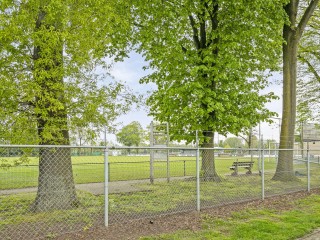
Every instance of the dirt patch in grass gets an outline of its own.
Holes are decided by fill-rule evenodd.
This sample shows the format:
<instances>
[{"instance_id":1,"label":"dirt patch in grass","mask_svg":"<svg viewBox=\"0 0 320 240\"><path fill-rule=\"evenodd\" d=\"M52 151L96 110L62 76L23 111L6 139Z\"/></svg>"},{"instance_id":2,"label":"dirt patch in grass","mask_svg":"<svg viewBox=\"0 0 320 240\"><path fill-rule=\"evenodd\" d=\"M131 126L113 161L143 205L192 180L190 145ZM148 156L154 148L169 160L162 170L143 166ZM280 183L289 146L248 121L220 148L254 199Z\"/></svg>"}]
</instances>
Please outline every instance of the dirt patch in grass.
<instances>
[{"instance_id":1,"label":"dirt patch in grass","mask_svg":"<svg viewBox=\"0 0 320 240\"><path fill-rule=\"evenodd\" d=\"M110 240L133 239L138 239L143 236L155 235L174 232L178 230L185 230L196 231L201 229L202 218L205 216L220 217L222 218L229 217L232 213L247 209L271 209L280 212L290 210L294 207L294 201L303 198L312 194L320 194L320 189L316 189L309 193L305 191L271 197L264 200L258 200L232 204L202 210L200 213L195 211L186 213L182 213L163 216L158 217L127 221L120 224L113 224L107 228L103 227L99 227L73 233L65 234L53 239L61 240L86 239L97 239L101 240L106 239Z\"/></svg>"}]
</instances>

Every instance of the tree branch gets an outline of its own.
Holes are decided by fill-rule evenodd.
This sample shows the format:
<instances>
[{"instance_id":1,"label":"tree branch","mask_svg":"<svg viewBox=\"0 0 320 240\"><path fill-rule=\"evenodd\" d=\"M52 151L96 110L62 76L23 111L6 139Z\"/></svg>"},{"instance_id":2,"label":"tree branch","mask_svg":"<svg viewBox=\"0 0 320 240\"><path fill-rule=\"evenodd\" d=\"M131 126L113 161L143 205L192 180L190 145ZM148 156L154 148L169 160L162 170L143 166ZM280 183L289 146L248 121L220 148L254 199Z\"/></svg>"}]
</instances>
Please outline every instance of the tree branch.
<instances>
[{"instance_id":1,"label":"tree branch","mask_svg":"<svg viewBox=\"0 0 320 240\"><path fill-rule=\"evenodd\" d=\"M320 84L320 76L316 70L313 66L307 59L300 55L298 55L298 58L303 61L303 62L307 64L308 68L313 75L314 75L316 79Z\"/></svg>"},{"instance_id":2,"label":"tree branch","mask_svg":"<svg viewBox=\"0 0 320 240\"><path fill-rule=\"evenodd\" d=\"M200 46L202 49L206 48L207 41L206 30L205 13L206 12L200 12L202 13L198 15L198 17L200 25Z\"/></svg>"},{"instance_id":3,"label":"tree branch","mask_svg":"<svg viewBox=\"0 0 320 240\"><path fill-rule=\"evenodd\" d=\"M211 31L210 36L208 40L207 46L210 46L213 42L217 43L218 39L219 38L212 39L212 36L217 29L218 28L218 24L217 13L219 9L219 8L218 4L212 4L214 5L210 8L208 4L206 3L205 2L205 7L207 10L209 14L211 22Z\"/></svg>"},{"instance_id":4,"label":"tree branch","mask_svg":"<svg viewBox=\"0 0 320 240\"><path fill-rule=\"evenodd\" d=\"M185 54L187 51L187 49L183 46L181 45L182 50Z\"/></svg>"},{"instance_id":5,"label":"tree branch","mask_svg":"<svg viewBox=\"0 0 320 240\"><path fill-rule=\"evenodd\" d=\"M249 146L249 142L248 138L245 137L249 137L248 136L238 135L238 137L242 138Z\"/></svg>"},{"instance_id":6,"label":"tree branch","mask_svg":"<svg viewBox=\"0 0 320 240\"><path fill-rule=\"evenodd\" d=\"M134 22L133 25L140 28L144 28L145 26L141 24Z\"/></svg>"},{"instance_id":7,"label":"tree branch","mask_svg":"<svg viewBox=\"0 0 320 240\"><path fill-rule=\"evenodd\" d=\"M24 106L33 106L34 108L35 104L33 101L19 101L18 104Z\"/></svg>"},{"instance_id":8,"label":"tree branch","mask_svg":"<svg viewBox=\"0 0 320 240\"><path fill-rule=\"evenodd\" d=\"M298 25L297 30L297 35L298 39L300 39L305 28L308 22L317 6L319 2L319 0L311 0L301 19Z\"/></svg>"},{"instance_id":9,"label":"tree branch","mask_svg":"<svg viewBox=\"0 0 320 240\"><path fill-rule=\"evenodd\" d=\"M189 15L189 18L190 22L193 32L193 39L197 50L201 49L200 48L200 42L198 34L198 29L196 28L196 24L194 19L192 15Z\"/></svg>"},{"instance_id":10,"label":"tree branch","mask_svg":"<svg viewBox=\"0 0 320 240\"><path fill-rule=\"evenodd\" d=\"M320 52L312 51L309 50L303 47L299 47L301 48L300 52L303 53L310 54L316 58L316 59L320 61Z\"/></svg>"},{"instance_id":11,"label":"tree branch","mask_svg":"<svg viewBox=\"0 0 320 240\"><path fill-rule=\"evenodd\" d=\"M319 53L314 52L310 52L316 59L320 61L320 57Z\"/></svg>"},{"instance_id":12,"label":"tree branch","mask_svg":"<svg viewBox=\"0 0 320 240\"><path fill-rule=\"evenodd\" d=\"M211 13L210 8L207 2L205 2L204 5L208 12L210 17L211 21L213 21L214 16L212 12Z\"/></svg>"}]
</instances>

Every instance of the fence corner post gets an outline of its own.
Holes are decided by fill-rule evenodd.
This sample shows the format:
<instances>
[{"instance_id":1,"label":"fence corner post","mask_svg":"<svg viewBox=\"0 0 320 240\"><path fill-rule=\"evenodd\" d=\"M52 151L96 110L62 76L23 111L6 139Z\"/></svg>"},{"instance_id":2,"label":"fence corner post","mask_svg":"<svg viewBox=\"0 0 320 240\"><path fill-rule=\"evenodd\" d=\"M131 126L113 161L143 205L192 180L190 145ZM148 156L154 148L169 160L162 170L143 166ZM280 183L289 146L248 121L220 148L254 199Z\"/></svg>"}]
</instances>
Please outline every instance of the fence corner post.
<instances>
[{"instance_id":1,"label":"fence corner post","mask_svg":"<svg viewBox=\"0 0 320 240\"><path fill-rule=\"evenodd\" d=\"M104 223L105 227L108 227L109 223L108 213L109 209L109 200L108 196L109 192L109 171L108 152L108 148L107 146L104 150Z\"/></svg>"}]
</instances>

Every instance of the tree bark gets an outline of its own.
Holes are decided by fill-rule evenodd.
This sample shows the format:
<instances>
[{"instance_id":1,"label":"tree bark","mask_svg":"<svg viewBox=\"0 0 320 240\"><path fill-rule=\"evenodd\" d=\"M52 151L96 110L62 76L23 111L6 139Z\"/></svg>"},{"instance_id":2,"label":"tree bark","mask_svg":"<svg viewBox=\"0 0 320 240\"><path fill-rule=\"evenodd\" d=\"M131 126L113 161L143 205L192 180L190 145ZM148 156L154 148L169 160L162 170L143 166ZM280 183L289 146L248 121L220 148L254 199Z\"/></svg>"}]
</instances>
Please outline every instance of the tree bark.
<instances>
[{"instance_id":1,"label":"tree bark","mask_svg":"<svg viewBox=\"0 0 320 240\"><path fill-rule=\"evenodd\" d=\"M38 188L36 199L31 208L32 211L37 212L73 208L78 206L79 204L76 193L73 177L71 161L71 148L59 148L49 148L41 149L40 152L39 171Z\"/></svg>"},{"instance_id":2,"label":"tree bark","mask_svg":"<svg viewBox=\"0 0 320 240\"><path fill-rule=\"evenodd\" d=\"M283 30L283 37L285 41L283 45L283 102L282 121L280 137L280 144L279 149L280 149L278 162L275 174L272 179L274 180L287 181L292 181L297 179L294 174L293 163L294 136L296 117L296 91L297 69L297 58L299 42L306 25L317 5L320 0L311 0L299 23L296 25L299 4L299 0L292 0L284 7L290 21L290 25L284 25Z\"/></svg>"},{"instance_id":3,"label":"tree bark","mask_svg":"<svg viewBox=\"0 0 320 240\"><path fill-rule=\"evenodd\" d=\"M37 87L35 102L35 107L37 110L37 120L39 143L41 145L69 145L69 138L63 76L62 72L63 64L63 40L60 38L58 43L51 42L50 37L46 36L42 38L41 46L35 44L33 59L34 65L33 76ZM31 206L31 210L35 212L62 209L68 209L78 206L79 203L77 199L73 176L71 158L71 148L58 147L56 148L40 148L39 165L38 189L35 201ZM35 29L40 35L44 28L57 30L58 23L50 25L43 23L46 15L44 9L39 9L38 17Z\"/></svg>"},{"instance_id":4,"label":"tree bark","mask_svg":"<svg viewBox=\"0 0 320 240\"><path fill-rule=\"evenodd\" d=\"M202 163L203 181L212 181L219 182L222 180L219 176L216 171L215 161L214 148L214 132L210 131L204 131L203 134L207 140L202 143L201 147L204 148L210 148L208 149L203 149L202 154Z\"/></svg>"},{"instance_id":5,"label":"tree bark","mask_svg":"<svg viewBox=\"0 0 320 240\"><path fill-rule=\"evenodd\" d=\"M290 28L290 26L285 26L283 30L283 35L285 39L286 43L283 44L283 102L282 121L280 137L280 149L278 162L276 172L273 178L275 180L289 181L295 179L293 168L293 155L294 139L294 135L296 116L296 78L297 56L297 51L298 43L296 38L295 40L295 30Z\"/></svg>"}]
</instances>

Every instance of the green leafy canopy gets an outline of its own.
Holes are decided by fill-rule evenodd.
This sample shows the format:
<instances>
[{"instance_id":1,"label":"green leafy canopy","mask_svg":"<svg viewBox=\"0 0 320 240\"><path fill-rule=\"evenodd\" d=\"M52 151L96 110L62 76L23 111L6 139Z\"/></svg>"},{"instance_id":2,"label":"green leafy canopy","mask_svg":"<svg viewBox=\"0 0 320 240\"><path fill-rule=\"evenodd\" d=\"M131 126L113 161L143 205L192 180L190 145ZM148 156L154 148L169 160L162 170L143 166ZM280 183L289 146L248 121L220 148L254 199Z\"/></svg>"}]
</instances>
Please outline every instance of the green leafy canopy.
<instances>
[{"instance_id":1,"label":"green leafy canopy","mask_svg":"<svg viewBox=\"0 0 320 240\"><path fill-rule=\"evenodd\" d=\"M119 61L126 56L128 49L125 35L130 34L130 27L125 15L126 3L115 0L108 1L104 0L23 0L19 1L9 0L1 0L0 6L0 138L9 139L11 143L39 143L37 131L37 120L41 119L45 125L40 137L45 140L53 140L60 129L89 128L100 129L105 126L111 127L116 117L128 110L130 104L137 100L123 84L112 80L108 73L110 65L106 64L106 58L112 58ZM62 119L66 116L59 116L60 112L65 112L67 117L66 123Z\"/></svg>"},{"instance_id":2,"label":"green leafy canopy","mask_svg":"<svg viewBox=\"0 0 320 240\"><path fill-rule=\"evenodd\" d=\"M116 134L117 138L118 141L126 146L139 146L143 139L143 136L144 132L142 127L140 123L136 121L134 121L129 124L125 126Z\"/></svg>"},{"instance_id":3,"label":"green leafy canopy","mask_svg":"<svg viewBox=\"0 0 320 240\"><path fill-rule=\"evenodd\" d=\"M158 89L152 95L147 102L151 108L150 112L158 121L169 122L171 134L178 136L180 131L189 132L196 130L214 131L223 134L230 132L235 134L256 124L274 114L265 108L265 104L276 98L273 93L261 94L261 90L267 86L268 71L277 69L279 65L279 58L283 41L281 37L281 30L286 18L283 9L283 1L265 0L261 1L217 0L198 0L194 1L186 0L181 1L173 0L154 0L147 3L140 1L134 1L134 7L131 12L135 17L137 51L141 52L149 63L149 67L155 71L140 81L144 83L152 82L157 84Z\"/></svg>"}]
</instances>

